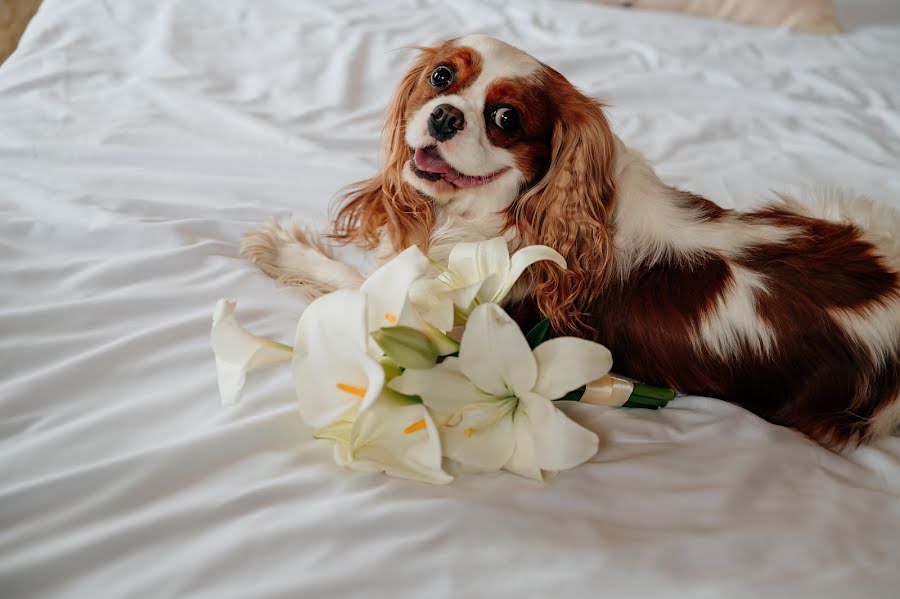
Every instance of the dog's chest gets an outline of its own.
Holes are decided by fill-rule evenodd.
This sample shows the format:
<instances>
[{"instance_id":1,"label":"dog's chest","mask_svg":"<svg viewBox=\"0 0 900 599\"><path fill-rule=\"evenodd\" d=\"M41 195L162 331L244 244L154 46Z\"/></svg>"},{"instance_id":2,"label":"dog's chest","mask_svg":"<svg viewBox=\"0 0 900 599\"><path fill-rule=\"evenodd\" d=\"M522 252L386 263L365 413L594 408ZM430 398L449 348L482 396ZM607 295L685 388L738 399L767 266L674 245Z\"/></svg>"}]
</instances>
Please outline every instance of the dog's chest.
<instances>
[{"instance_id":1,"label":"dog's chest","mask_svg":"<svg viewBox=\"0 0 900 599\"><path fill-rule=\"evenodd\" d=\"M485 206L476 202L455 201L450 204L437 207L435 222L431 235L430 257L439 261L446 261L452 247L458 243L480 241L502 236L509 242L515 240L515 233L511 230L504 231L507 217L492 206ZM511 250L515 244L511 244Z\"/></svg>"}]
</instances>

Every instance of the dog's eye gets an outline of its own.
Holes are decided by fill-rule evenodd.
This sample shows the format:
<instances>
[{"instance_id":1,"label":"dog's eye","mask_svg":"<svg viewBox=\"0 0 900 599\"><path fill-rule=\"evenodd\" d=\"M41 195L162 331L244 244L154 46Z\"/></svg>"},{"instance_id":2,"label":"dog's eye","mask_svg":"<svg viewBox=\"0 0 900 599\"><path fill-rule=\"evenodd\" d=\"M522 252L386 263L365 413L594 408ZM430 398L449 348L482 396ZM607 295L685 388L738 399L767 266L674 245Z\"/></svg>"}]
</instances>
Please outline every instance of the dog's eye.
<instances>
[{"instance_id":1,"label":"dog's eye","mask_svg":"<svg viewBox=\"0 0 900 599\"><path fill-rule=\"evenodd\" d=\"M502 107L495 110L491 113L490 117L494 124L500 129L506 132L514 132L519 126L519 118L515 109L508 107Z\"/></svg>"},{"instance_id":2,"label":"dog's eye","mask_svg":"<svg viewBox=\"0 0 900 599\"><path fill-rule=\"evenodd\" d=\"M443 89L449 86L454 81L455 74L452 68L446 65L438 65L430 76L429 81L432 87L439 89Z\"/></svg>"}]
</instances>

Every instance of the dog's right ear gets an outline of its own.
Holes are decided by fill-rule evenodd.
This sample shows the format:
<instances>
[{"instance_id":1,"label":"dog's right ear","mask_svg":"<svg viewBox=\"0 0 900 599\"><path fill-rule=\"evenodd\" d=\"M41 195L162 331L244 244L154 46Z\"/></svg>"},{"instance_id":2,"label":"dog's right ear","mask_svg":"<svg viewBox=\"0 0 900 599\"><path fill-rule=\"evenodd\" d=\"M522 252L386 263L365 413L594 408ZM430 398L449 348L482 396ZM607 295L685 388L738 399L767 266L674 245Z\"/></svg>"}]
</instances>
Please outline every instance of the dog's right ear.
<instances>
[{"instance_id":1,"label":"dog's right ear","mask_svg":"<svg viewBox=\"0 0 900 599\"><path fill-rule=\"evenodd\" d=\"M409 100L417 85L424 81L436 49L422 47L417 59L401 81L387 110L383 134L382 171L373 178L356 183L345 189L339 200L340 207L333 221L333 230L329 237L343 243L357 243L368 249L373 249L381 243L382 238L386 235L395 250L399 251L411 245L418 245L423 251L427 251L429 235L434 219L432 201L402 181L402 174L410 155L405 139Z\"/></svg>"}]
</instances>

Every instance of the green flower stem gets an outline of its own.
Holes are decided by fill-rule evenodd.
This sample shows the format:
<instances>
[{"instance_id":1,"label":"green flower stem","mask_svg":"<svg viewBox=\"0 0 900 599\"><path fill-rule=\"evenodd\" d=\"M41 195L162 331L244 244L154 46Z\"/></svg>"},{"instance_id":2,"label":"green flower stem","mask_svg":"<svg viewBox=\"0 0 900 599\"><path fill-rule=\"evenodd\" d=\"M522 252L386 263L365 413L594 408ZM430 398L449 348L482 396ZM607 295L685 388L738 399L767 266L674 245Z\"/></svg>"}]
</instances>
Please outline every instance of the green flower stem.
<instances>
[{"instance_id":1,"label":"green flower stem","mask_svg":"<svg viewBox=\"0 0 900 599\"><path fill-rule=\"evenodd\" d=\"M656 409L664 407L669 403L668 400L646 397L632 394L622 407Z\"/></svg>"},{"instance_id":2,"label":"green flower stem","mask_svg":"<svg viewBox=\"0 0 900 599\"><path fill-rule=\"evenodd\" d=\"M652 398L662 400L666 402L671 401L675 396L675 391L669 388L652 386L638 383L634 383L634 386L632 396L639 396L647 398Z\"/></svg>"},{"instance_id":3,"label":"green flower stem","mask_svg":"<svg viewBox=\"0 0 900 599\"><path fill-rule=\"evenodd\" d=\"M569 392L564 396L554 401L581 401L583 396L586 391L586 384L576 389Z\"/></svg>"},{"instance_id":4,"label":"green flower stem","mask_svg":"<svg viewBox=\"0 0 900 599\"><path fill-rule=\"evenodd\" d=\"M635 383L633 391L629 398L621 407L656 409L664 407L674 398L675 392L671 389L640 384ZM577 389L554 401L580 401L587 387L583 386Z\"/></svg>"}]
</instances>

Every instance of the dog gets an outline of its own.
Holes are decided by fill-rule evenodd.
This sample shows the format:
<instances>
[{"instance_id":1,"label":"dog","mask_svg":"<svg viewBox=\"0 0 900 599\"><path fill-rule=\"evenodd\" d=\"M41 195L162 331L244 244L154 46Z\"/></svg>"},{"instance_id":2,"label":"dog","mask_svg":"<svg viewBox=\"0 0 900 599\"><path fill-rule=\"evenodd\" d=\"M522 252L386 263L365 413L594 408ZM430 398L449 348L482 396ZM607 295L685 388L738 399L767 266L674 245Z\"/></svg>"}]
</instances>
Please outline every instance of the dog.
<instances>
[{"instance_id":1,"label":"dog","mask_svg":"<svg viewBox=\"0 0 900 599\"><path fill-rule=\"evenodd\" d=\"M636 379L734 402L777 424L790 426L835 451L870 441L896 430L900 416L900 215L886 207L833 192L805 204L784 196L756 211L740 213L661 182L648 162L612 133L601 103L581 93L558 72L524 52L497 39L475 35L424 48L401 81L387 112L382 172L345 190L327 239L309 231L277 224L248 232L242 242L242 253L280 283L302 286L312 296L340 288L357 288L365 278L355 269L334 259L328 242L360 244L385 259L414 243L436 260L444 260L455 243L503 236L511 248L542 243L559 251L569 263L566 271L544 261L532 267L508 299L508 309L522 322L548 316L556 332L586 337L606 345L616 358L616 371Z\"/></svg>"}]
</instances>

